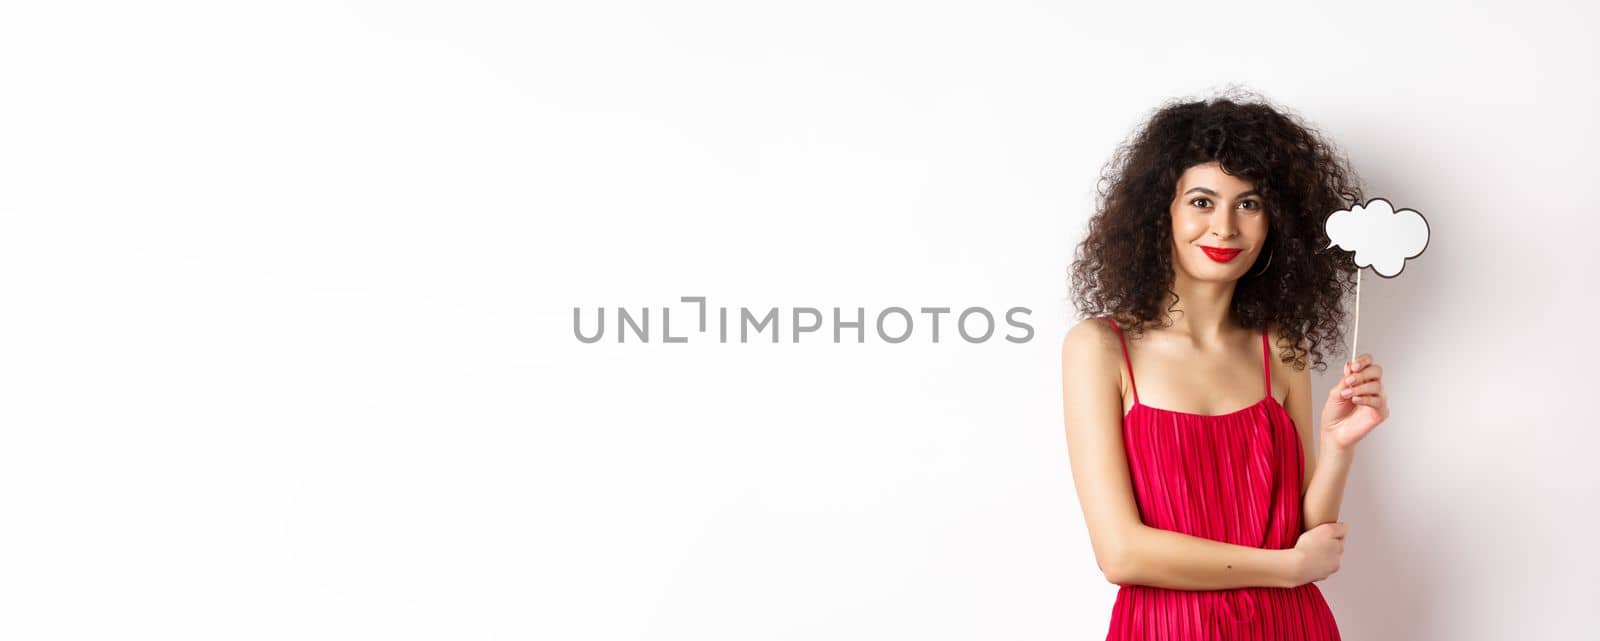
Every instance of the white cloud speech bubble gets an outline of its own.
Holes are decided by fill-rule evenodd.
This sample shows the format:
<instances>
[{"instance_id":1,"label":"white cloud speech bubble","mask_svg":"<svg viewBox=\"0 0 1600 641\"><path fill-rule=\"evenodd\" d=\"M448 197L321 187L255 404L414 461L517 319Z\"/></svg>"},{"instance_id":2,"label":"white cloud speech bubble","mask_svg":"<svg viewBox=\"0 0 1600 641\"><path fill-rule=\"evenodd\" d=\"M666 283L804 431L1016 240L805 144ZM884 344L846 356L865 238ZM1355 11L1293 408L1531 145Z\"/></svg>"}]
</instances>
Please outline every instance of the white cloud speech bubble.
<instances>
[{"instance_id":1,"label":"white cloud speech bubble","mask_svg":"<svg viewBox=\"0 0 1600 641\"><path fill-rule=\"evenodd\" d=\"M1403 269L1406 260L1420 255L1429 242L1429 226L1420 213L1409 209L1394 210L1393 206L1387 199L1375 198L1365 204L1332 213L1325 222L1325 229L1332 242L1329 247L1337 246L1347 251L1355 252L1355 262L1358 267L1372 266L1377 275L1387 278L1398 276Z\"/></svg>"}]
</instances>

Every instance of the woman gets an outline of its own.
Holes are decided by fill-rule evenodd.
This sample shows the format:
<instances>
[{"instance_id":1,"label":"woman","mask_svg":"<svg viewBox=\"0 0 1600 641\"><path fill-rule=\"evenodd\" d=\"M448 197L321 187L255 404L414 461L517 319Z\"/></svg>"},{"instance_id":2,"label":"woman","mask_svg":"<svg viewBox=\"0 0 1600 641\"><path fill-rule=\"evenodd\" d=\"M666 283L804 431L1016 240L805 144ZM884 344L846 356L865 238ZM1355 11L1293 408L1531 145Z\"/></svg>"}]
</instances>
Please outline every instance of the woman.
<instances>
[{"instance_id":1,"label":"woman","mask_svg":"<svg viewBox=\"0 0 1600 641\"><path fill-rule=\"evenodd\" d=\"M1332 388L1313 424L1310 366L1323 370L1326 347L1341 344L1342 298L1354 281L1355 265L1342 251L1330 249L1323 225L1326 215L1361 201L1357 177L1333 146L1293 117L1261 101L1222 98L1164 106L1119 149L1102 178L1099 203L1071 269L1076 304L1084 319L1068 331L1063 343L1064 415L1072 473L1099 569L1118 589L1107 640L1340 639L1332 612L1315 583L1337 571L1347 528L1336 520L1357 443L1389 415L1379 367L1368 353L1344 364L1344 379Z\"/></svg>"}]
</instances>

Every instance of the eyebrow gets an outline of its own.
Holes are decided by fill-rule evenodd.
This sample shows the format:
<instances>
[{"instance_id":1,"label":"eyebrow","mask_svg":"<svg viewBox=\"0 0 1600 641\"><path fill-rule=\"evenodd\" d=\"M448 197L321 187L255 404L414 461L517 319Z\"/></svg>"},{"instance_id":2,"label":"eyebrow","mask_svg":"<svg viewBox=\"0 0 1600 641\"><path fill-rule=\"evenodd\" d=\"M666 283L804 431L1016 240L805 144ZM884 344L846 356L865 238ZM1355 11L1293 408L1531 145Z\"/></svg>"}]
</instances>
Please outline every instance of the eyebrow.
<instances>
[{"instance_id":1,"label":"eyebrow","mask_svg":"<svg viewBox=\"0 0 1600 641\"><path fill-rule=\"evenodd\" d=\"M1194 187L1184 192L1184 195L1197 191L1199 191L1212 196L1216 196L1217 192L1205 187ZM1243 198L1248 196L1257 195L1257 191L1252 189L1239 194L1236 198Z\"/></svg>"}]
</instances>

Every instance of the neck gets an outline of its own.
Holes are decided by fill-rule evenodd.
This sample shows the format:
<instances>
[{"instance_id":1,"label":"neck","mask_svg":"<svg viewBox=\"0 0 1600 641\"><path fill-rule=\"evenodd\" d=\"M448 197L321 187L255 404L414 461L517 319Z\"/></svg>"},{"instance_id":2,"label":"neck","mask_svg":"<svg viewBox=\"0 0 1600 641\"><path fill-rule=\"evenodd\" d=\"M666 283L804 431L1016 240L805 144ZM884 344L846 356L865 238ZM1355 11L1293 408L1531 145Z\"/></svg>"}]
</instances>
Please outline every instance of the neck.
<instances>
[{"instance_id":1,"label":"neck","mask_svg":"<svg viewBox=\"0 0 1600 641\"><path fill-rule=\"evenodd\" d=\"M1239 328L1231 313L1231 301L1236 285L1236 280L1223 283L1193 280L1179 271L1174 276L1172 289L1176 296L1169 294L1166 307L1172 330L1188 337L1198 348L1223 344L1225 335Z\"/></svg>"}]
</instances>

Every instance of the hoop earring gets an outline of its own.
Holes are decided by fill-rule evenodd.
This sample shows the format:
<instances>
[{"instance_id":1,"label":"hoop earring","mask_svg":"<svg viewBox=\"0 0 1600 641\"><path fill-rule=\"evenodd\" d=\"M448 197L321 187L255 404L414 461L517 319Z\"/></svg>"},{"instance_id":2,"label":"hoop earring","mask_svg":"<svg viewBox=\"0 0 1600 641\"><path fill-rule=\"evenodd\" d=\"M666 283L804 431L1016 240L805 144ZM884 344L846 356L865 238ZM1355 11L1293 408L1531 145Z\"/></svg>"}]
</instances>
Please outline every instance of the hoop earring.
<instances>
[{"instance_id":1,"label":"hoop earring","mask_svg":"<svg viewBox=\"0 0 1600 641\"><path fill-rule=\"evenodd\" d=\"M1259 271L1249 274L1251 277L1259 276L1265 273L1267 267L1270 263L1272 259L1274 251L1269 249L1269 254L1268 259L1262 266Z\"/></svg>"}]
</instances>

